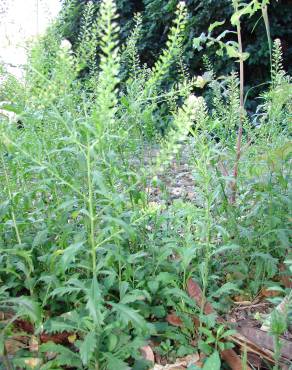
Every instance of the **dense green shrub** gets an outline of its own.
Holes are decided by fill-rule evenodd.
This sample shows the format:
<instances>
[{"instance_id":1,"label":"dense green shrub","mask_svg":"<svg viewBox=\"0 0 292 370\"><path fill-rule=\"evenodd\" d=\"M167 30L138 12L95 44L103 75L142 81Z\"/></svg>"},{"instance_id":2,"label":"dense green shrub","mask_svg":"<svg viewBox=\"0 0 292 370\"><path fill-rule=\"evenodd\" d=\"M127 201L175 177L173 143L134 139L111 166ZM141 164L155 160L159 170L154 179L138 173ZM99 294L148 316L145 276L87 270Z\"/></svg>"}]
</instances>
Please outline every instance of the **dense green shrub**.
<instances>
[{"instance_id":1,"label":"dense green shrub","mask_svg":"<svg viewBox=\"0 0 292 370\"><path fill-rule=\"evenodd\" d=\"M152 66L160 51L164 47L177 3L177 0L118 0L117 5L121 27L121 39L125 40L129 34L132 24L133 13L141 12L143 20L143 29L139 46L139 51L142 61ZM225 28L229 28L228 20L232 12L231 0L208 0L204 1L198 0L186 0L189 16L183 54L185 62L192 74L200 73L203 68L202 57L204 53L210 57L218 74L226 74L234 68L231 61L227 59L214 57L214 49L199 53L194 52L192 45L193 38L199 36L202 32L206 32L210 24L216 21L226 19ZM247 87L251 87L269 80L269 49L263 20L258 14L245 21L243 27L243 41L246 51L252 55L246 64L246 77ZM280 38L284 49L284 66L291 73L292 48L288 41L292 38L291 31L292 16L290 8L289 0L270 1L269 14L272 39ZM73 0L68 0L63 3L71 9L62 20L63 33L75 46L80 26L83 9L88 0L77 1ZM94 0L96 8L98 8L99 0Z\"/></svg>"}]
</instances>

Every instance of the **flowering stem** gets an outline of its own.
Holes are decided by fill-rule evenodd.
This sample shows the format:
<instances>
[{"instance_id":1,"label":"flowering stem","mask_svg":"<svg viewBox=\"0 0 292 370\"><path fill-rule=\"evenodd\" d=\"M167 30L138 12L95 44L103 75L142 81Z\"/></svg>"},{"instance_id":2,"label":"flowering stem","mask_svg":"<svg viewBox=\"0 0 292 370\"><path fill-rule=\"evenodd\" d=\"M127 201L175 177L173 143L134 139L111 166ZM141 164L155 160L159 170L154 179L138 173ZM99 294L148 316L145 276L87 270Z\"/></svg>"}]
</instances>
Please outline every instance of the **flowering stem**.
<instances>
[{"instance_id":1,"label":"flowering stem","mask_svg":"<svg viewBox=\"0 0 292 370\"><path fill-rule=\"evenodd\" d=\"M236 153L236 157L233 172L233 181L231 187L232 192L230 201L232 204L235 203L236 198L237 188L238 169L241 156L241 149L243 129L244 113L244 69L243 52L241 32L241 25L238 21L237 27L237 31L239 51L240 59L239 57L240 69L240 118L237 138Z\"/></svg>"}]
</instances>

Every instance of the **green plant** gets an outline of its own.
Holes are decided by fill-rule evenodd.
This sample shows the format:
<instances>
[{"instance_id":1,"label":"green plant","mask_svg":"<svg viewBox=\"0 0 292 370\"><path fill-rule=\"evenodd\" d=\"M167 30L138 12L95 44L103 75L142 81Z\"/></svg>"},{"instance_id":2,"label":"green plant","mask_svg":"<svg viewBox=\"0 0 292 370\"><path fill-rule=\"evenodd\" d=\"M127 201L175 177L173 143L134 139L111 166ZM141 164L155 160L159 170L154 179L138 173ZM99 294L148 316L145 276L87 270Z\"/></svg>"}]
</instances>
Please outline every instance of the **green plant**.
<instances>
[{"instance_id":1,"label":"green plant","mask_svg":"<svg viewBox=\"0 0 292 370\"><path fill-rule=\"evenodd\" d=\"M281 354L281 348L280 335L282 335L285 331L287 327L286 318L281 313L276 310L274 310L272 314L271 321L271 334L273 335L274 339L275 362L275 366L273 368L274 370L278 370L279 368L279 362Z\"/></svg>"},{"instance_id":2,"label":"green plant","mask_svg":"<svg viewBox=\"0 0 292 370\"><path fill-rule=\"evenodd\" d=\"M125 369L151 366L141 359L140 347L149 342L158 344L153 350L170 360L193 353L195 340L199 340L198 348L209 356L204 363L205 368L221 368L219 352L230 345L224 341L230 333L226 327L217 323L215 315L204 312L204 304L208 298L218 313L226 313L233 304L233 296L240 293L255 297L264 286L270 286L277 275L278 264L286 259L289 243L290 172L291 152L288 132L291 92L290 79L281 66L281 49L279 41L275 42L272 61L272 83L263 95L256 116L241 118L242 85L236 73L217 77L211 62L205 59L207 74L192 77L183 60L183 44L186 33L186 6L179 4L166 47L152 69L145 67L138 56L143 20L138 14L135 18L136 24L125 45L120 47L115 2L104 0L95 19L96 9L91 2L86 6L77 50L59 37L56 23L32 47L25 82L18 82L4 71L5 83L1 88L0 147L0 179L3 189L0 195L0 277L2 285L0 303L6 319L1 321L1 353L8 367L29 368L31 363L43 369L71 367L89 369ZM169 172L183 160L193 181L192 201L185 199L173 200L168 185L170 177L180 181L181 173ZM233 171L237 153L235 146L241 121L240 168L236 177L236 207L230 200L235 195L229 184L235 181ZM190 277L202 286L203 305L198 306L186 292ZM17 339L18 333L31 340L11 358L6 341ZM238 42L221 46L242 61L244 55L238 52ZM207 99L194 95L194 89L205 86ZM169 82L168 76L175 68L178 72L179 83ZM13 111L22 123L21 127L4 113ZM161 197L154 198L150 188L162 190ZM173 314L176 326L169 325L168 316ZM199 328L194 328L194 316L200 320ZM212 29L208 37L215 42Z\"/></svg>"},{"instance_id":3,"label":"green plant","mask_svg":"<svg viewBox=\"0 0 292 370\"><path fill-rule=\"evenodd\" d=\"M173 21L177 1L161 0L128 1L118 0L117 6L120 16L119 21L121 28L122 42L128 37L132 29L133 21L133 15L138 12L143 16L143 27L138 49L144 63L151 67L164 47L167 40L168 31ZM229 19L233 11L231 0L218 1L214 0L188 0L187 4L189 16L187 24L183 54L183 59L192 74L197 75L201 73L202 55L206 54L213 60L217 75L228 74L234 67L233 60L226 58L214 58L214 48L194 53L192 45L193 37L207 31L208 27L217 20ZM246 85L249 87L269 81L270 76L269 55L269 43L267 39L265 28L266 21L258 18L264 13L245 18L243 25L243 43L250 54L250 58L245 62L246 76ZM286 46L285 57L285 65L291 75L290 63L291 49L289 45L291 17L287 0L270 1L269 10L269 25L271 39L280 38ZM74 1L64 1L64 7L70 9L62 24L63 36L70 39L74 47L78 45L78 37L82 15L88 0ZM249 109L255 110L257 105L254 99L257 94L253 94L247 103ZM176 71L170 71L167 81L176 80L177 76ZM94 4L97 10L100 2L95 0Z\"/></svg>"}]
</instances>

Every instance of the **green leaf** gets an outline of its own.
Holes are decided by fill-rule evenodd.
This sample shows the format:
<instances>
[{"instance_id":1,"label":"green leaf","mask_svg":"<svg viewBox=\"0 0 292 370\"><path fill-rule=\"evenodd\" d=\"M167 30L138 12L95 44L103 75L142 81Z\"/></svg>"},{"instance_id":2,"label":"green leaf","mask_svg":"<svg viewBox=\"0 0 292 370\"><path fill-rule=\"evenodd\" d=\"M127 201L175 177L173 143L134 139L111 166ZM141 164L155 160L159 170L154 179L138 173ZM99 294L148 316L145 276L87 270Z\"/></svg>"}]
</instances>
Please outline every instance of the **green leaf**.
<instances>
[{"instance_id":1,"label":"green leaf","mask_svg":"<svg viewBox=\"0 0 292 370\"><path fill-rule=\"evenodd\" d=\"M116 369L123 370L130 370L131 368L125 362L118 358L114 356L110 353L111 354L107 353L105 354L107 361L107 369L110 370L118 370Z\"/></svg>"},{"instance_id":2,"label":"green leaf","mask_svg":"<svg viewBox=\"0 0 292 370\"><path fill-rule=\"evenodd\" d=\"M68 267L69 269L69 266L75 259L76 254L81 251L84 244L84 242L79 242L71 245L65 249L63 254L61 258L62 268L63 268L65 272Z\"/></svg>"},{"instance_id":3,"label":"green leaf","mask_svg":"<svg viewBox=\"0 0 292 370\"><path fill-rule=\"evenodd\" d=\"M234 330L230 330L232 329L225 331L221 336L220 334L220 338L223 338L236 334L236 331Z\"/></svg>"},{"instance_id":4,"label":"green leaf","mask_svg":"<svg viewBox=\"0 0 292 370\"><path fill-rule=\"evenodd\" d=\"M202 48L201 45L201 41L200 37L196 37L198 38L194 38L193 41L193 47L195 50L199 50L199 52Z\"/></svg>"},{"instance_id":5,"label":"green leaf","mask_svg":"<svg viewBox=\"0 0 292 370\"><path fill-rule=\"evenodd\" d=\"M5 301L16 306L17 312L20 316L27 316L31 319L33 323L37 323L38 325L41 321L42 317L42 311L40 305L29 297L21 296L23 297L11 298Z\"/></svg>"},{"instance_id":6,"label":"green leaf","mask_svg":"<svg viewBox=\"0 0 292 370\"><path fill-rule=\"evenodd\" d=\"M0 355L2 356L4 355L5 347L4 332L3 330L0 334Z\"/></svg>"},{"instance_id":7,"label":"green leaf","mask_svg":"<svg viewBox=\"0 0 292 370\"><path fill-rule=\"evenodd\" d=\"M211 354L213 350L213 348L202 340L199 340L198 343L198 349L199 349L205 353L206 354Z\"/></svg>"},{"instance_id":8,"label":"green leaf","mask_svg":"<svg viewBox=\"0 0 292 370\"><path fill-rule=\"evenodd\" d=\"M82 361L84 365L88 365L90 361L97 346L97 340L95 332L89 332L85 337L81 344L79 348L80 350L80 354Z\"/></svg>"},{"instance_id":9,"label":"green leaf","mask_svg":"<svg viewBox=\"0 0 292 370\"><path fill-rule=\"evenodd\" d=\"M198 51L202 50L202 48L201 44L204 44L206 42L207 38L205 33L203 33L198 37L193 39L193 45L194 49L198 50Z\"/></svg>"},{"instance_id":10,"label":"green leaf","mask_svg":"<svg viewBox=\"0 0 292 370\"><path fill-rule=\"evenodd\" d=\"M209 356L204 365L203 370L220 370L221 368L221 363L219 355L217 351L216 351L210 356Z\"/></svg>"},{"instance_id":11,"label":"green leaf","mask_svg":"<svg viewBox=\"0 0 292 370\"><path fill-rule=\"evenodd\" d=\"M201 329L200 327L200 332L202 332L206 336L208 340L211 340L208 343L208 344L214 342L215 340L215 338L212 331L206 328L202 327Z\"/></svg>"},{"instance_id":12,"label":"green leaf","mask_svg":"<svg viewBox=\"0 0 292 370\"><path fill-rule=\"evenodd\" d=\"M229 294L230 292L239 291L239 289L235 284L231 282L227 282L216 291L209 296L212 297L219 297L225 294Z\"/></svg>"},{"instance_id":13,"label":"green leaf","mask_svg":"<svg viewBox=\"0 0 292 370\"><path fill-rule=\"evenodd\" d=\"M216 21L209 26L208 31L210 33L216 28L224 24L225 22L225 20L221 21Z\"/></svg>"},{"instance_id":14,"label":"green leaf","mask_svg":"<svg viewBox=\"0 0 292 370\"><path fill-rule=\"evenodd\" d=\"M103 300L101 294L99 284L98 284L96 276L92 279L92 281L91 286L87 293L87 302L86 307L88 310L95 324L100 325L104 322L103 321L102 304Z\"/></svg>"},{"instance_id":15,"label":"green leaf","mask_svg":"<svg viewBox=\"0 0 292 370\"><path fill-rule=\"evenodd\" d=\"M68 348L58 344L56 344L52 342L47 342L49 343L42 344L40 347L40 351L41 353L45 353L49 352L58 354L57 355L57 357L53 360L58 362L58 366L73 366L79 369L83 368L82 367L82 363L78 354L75 353Z\"/></svg>"},{"instance_id":16,"label":"green leaf","mask_svg":"<svg viewBox=\"0 0 292 370\"><path fill-rule=\"evenodd\" d=\"M47 229L46 229L39 231L36 235L33 241L32 246L32 247L36 247L44 244L47 240Z\"/></svg>"},{"instance_id":17,"label":"green leaf","mask_svg":"<svg viewBox=\"0 0 292 370\"><path fill-rule=\"evenodd\" d=\"M6 200L0 204L0 217L2 217L6 215L9 211L9 208L10 200Z\"/></svg>"},{"instance_id":18,"label":"green leaf","mask_svg":"<svg viewBox=\"0 0 292 370\"><path fill-rule=\"evenodd\" d=\"M166 310L163 305L158 305L160 306L155 306L151 307L151 311L153 315L157 318L162 318L166 316Z\"/></svg>"},{"instance_id":19,"label":"green leaf","mask_svg":"<svg viewBox=\"0 0 292 370\"><path fill-rule=\"evenodd\" d=\"M5 104L0 104L0 109L4 110L5 111L14 113L18 115L22 113L22 109L21 108L16 106L16 105L4 103Z\"/></svg>"},{"instance_id":20,"label":"green leaf","mask_svg":"<svg viewBox=\"0 0 292 370\"><path fill-rule=\"evenodd\" d=\"M151 292L152 293L156 293L158 290L159 286L159 282L155 280L150 280L152 281L148 281L147 284Z\"/></svg>"},{"instance_id":21,"label":"green leaf","mask_svg":"<svg viewBox=\"0 0 292 370\"><path fill-rule=\"evenodd\" d=\"M107 339L107 347L110 352L112 352L116 347L118 343L118 339L117 335L110 333Z\"/></svg>"},{"instance_id":22,"label":"green leaf","mask_svg":"<svg viewBox=\"0 0 292 370\"><path fill-rule=\"evenodd\" d=\"M225 245L220 247L216 249L215 250L211 255L214 256L218 254L220 254L227 251L233 251L237 250L241 248L240 246L235 244L230 244L232 245Z\"/></svg>"},{"instance_id":23,"label":"green leaf","mask_svg":"<svg viewBox=\"0 0 292 370\"><path fill-rule=\"evenodd\" d=\"M139 327L145 327L146 323L143 317L135 310L126 305L120 303L116 304L117 303L110 302L116 312L120 315L120 319L126 324L130 322L135 325Z\"/></svg>"},{"instance_id":24,"label":"green leaf","mask_svg":"<svg viewBox=\"0 0 292 370\"><path fill-rule=\"evenodd\" d=\"M120 302L120 303L125 304L134 303L132 302L141 301L145 301L143 300L148 299L150 300L151 298L148 292L143 290L140 290L136 289L138 290L133 290L128 294L125 295Z\"/></svg>"},{"instance_id":25,"label":"green leaf","mask_svg":"<svg viewBox=\"0 0 292 370\"><path fill-rule=\"evenodd\" d=\"M245 61L249 58L250 54L251 53L245 52L244 51L241 55L242 60Z\"/></svg>"},{"instance_id":26,"label":"green leaf","mask_svg":"<svg viewBox=\"0 0 292 370\"><path fill-rule=\"evenodd\" d=\"M228 56L231 58L238 58L239 60L240 54L237 48L233 46L226 44L225 45L226 51Z\"/></svg>"},{"instance_id":27,"label":"green leaf","mask_svg":"<svg viewBox=\"0 0 292 370\"><path fill-rule=\"evenodd\" d=\"M201 368L193 364L192 364L186 369L189 370L201 370Z\"/></svg>"},{"instance_id":28,"label":"green leaf","mask_svg":"<svg viewBox=\"0 0 292 370\"><path fill-rule=\"evenodd\" d=\"M76 292L77 293L81 291L87 291L84 285L80 280L72 278L68 281L66 286L62 286L55 289L50 293L49 297L60 296L69 295Z\"/></svg>"},{"instance_id":29,"label":"green leaf","mask_svg":"<svg viewBox=\"0 0 292 370\"><path fill-rule=\"evenodd\" d=\"M261 9L261 5L258 0L254 0L247 4L242 4L244 5L243 8L237 11L232 15L231 19L231 23L234 27L235 26L239 25L240 21L240 19L243 15L247 15L252 16L257 10Z\"/></svg>"},{"instance_id":30,"label":"green leaf","mask_svg":"<svg viewBox=\"0 0 292 370\"><path fill-rule=\"evenodd\" d=\"M46 332L51 333L57 333L66 332L64 331L70 332L74 331L78 329L75 325L71 324L70 322L64 321L64 318L58 318L54 319L51 319L46 322L45 321L44 327Z\"/></svg>"}]
</instances>

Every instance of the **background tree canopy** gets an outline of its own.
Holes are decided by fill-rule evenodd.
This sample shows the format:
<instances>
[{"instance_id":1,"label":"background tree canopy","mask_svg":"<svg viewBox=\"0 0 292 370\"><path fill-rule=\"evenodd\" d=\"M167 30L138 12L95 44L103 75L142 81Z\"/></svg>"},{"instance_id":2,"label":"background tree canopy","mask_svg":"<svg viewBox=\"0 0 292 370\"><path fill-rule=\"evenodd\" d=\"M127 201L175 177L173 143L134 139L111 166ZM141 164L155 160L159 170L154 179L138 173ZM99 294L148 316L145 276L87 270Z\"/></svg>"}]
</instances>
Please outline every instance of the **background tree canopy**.
<instances>
[{"instance_id":1,"label":"background tree canopy","mask_svg":"<svg viewBox=\"0 0 292 370\"><path fill-rule=\"evenodd\" d=\"M121 40L123 40L128 36L133 24L133 13L141 12L143 19L143 36L139 43L140 52L142 61L152 66L160 51L164 46L167 39L167 34L174 16L177 0L116 0L117 5L120 16ZM208 55L213 63L215 71L219 74L228 73L234 66L232 59L224 57L217 58L214 49L210 48L200 51L194 51L192 44L193 38L208 30L209 26L212 22L226 20L224 28L233 28L228 24L232 9L231 0L185 0L189 13L189 20L187 30L185 34L185 62L191 73L199 73L202 69L202 54ZM243 26L243 41L245 50L251 54L245 65L246 75L246 88L265 82L269 77L269 56L268 45L264 23L259 12L253 17L244 19ZM292 30L290 26L292 22L291 2L287 0L272 1L269 7L269 17L272 39L281 38L284 54L284 67L291 74L291 59L292 49L288 42L292 37ZM67 10L63 18L63 36L69 39L75 46L80 27L84 6L90 0L64 0L63 5ZM100 0L93 0L97 11Z\"/></svg>"}]
</instances>

